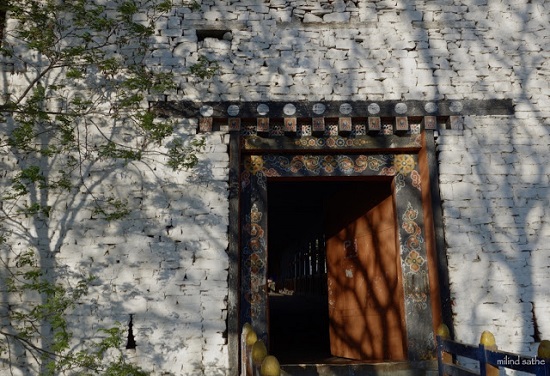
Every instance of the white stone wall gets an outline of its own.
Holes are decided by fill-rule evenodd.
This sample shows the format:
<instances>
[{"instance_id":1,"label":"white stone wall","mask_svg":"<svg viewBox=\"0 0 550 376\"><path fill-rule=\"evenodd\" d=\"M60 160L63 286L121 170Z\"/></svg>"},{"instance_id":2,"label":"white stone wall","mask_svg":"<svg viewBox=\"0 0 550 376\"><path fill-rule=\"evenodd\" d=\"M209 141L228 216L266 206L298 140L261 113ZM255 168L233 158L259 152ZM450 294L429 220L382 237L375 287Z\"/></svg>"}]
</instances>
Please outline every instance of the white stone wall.
<instances>
[{"instance_id":1,"label":"white stone wall","mask_svg":"<svg viewBox=\"0 0 550 376\"><path fill-rule=\"evenodd\" d=\"M119 189L134 205L132 214L126 219L111 222L87 221L73 227L66 238L59 256L64 262L85 268L98 278L90 296L91 305L84 307L78 321L89 324L91 313L96 323L94 329L118 321L126 324L133 313L133 330L137 346L135 351L128 351L128 356L145 369L161 375L225 374L228 364L226 325L228 288L227 283L228 264L227 249L228 204L227 173L228 156L223 135L207 136L207 149L194 170L179 172L150 168L146 165L137 164L118 173L113 186L101 184L108 189ZM196 129L196 121L181 126L191 133Z\"/></svg>"},{"instance_id":2,"label":"white stone wall","mask_svg":"<svg viewBox=\"0 0 550 376\"><path fill-rule=\"evenodd\" d=\"M304 2L274 1L260 4L253 0L236 2L222 1L202 2L201 13L186 8L174 10L174 15L167 20L167 29L158 40L159 55L176 58L163 60L164 67L171 62L180 69L195 63L200 54L220 61L222 73L211 82L190 88L185 86L188 78L182 78L182 92L192 99L199 95L206 100L285 100L291 99L374 100L386 99L461 98L467 93L470 99L505 96L512 89L521 89L509 76L515 74L534 83L541 72L537 69L526 71L543 62L521 61L525 54L541 52L539 33L544 35L547 22L544 2L531 3L522 7L506 1L439 2L369 1L334 1L315 5ZM224 28L232 31L232 40L207 39L196 43L194 29ZM315 23L304 20L316 16ZM331 16L335 11L343 17Z\"/></svg>"},{"instance_id":3,"label":"white stone wall","mask_svg":"<svg viewBox=\"0 0 550 376\"><path fill-rule=\"evenodd\" d=\"M167 94L167 100L226 101L368 100L513 99L517 114L503 117L466 116L464 131L440 131L438 141L441 192L456 333L459 340L476 343L483 330L492 330L501 350L533 352L536 337L550 339L550 242L549 203L550 163L550 3L543 0L520 2L512 0L372 1L198 0L201 9L179 3L160 23L153 42L156 49L148 65L176 73L179 88ZM76 268L88 268L100 276L89 305L82 308L82 323L126 322L132 312L137 345L135 361L157 374L196 375L229 374L226 340L227 254L227 135L216 133L208 137L208 148L198 169L179 174L137 164L121 174L111 176L104 189L120 189L138 209L136 215L115 225L92 220L86 215L75 216L66 230L58 257ZM203 82L189 75L189 69L202 55L219 62L219 74ZM198 40L197 30L228 30L224 37ZM181 121L185 132L193 133L197 123ZM1 79L12 80L8 72Z\"/></svg>"},{"instance_id":4,"label":"white stone wall","mask_svg":"<svg viewBox=\"0 0 550 376\"><path fill-rule=\"evenodd\" d=\"M207 147L195 169L184 171L162 170L162 160L130 163L113 170L95 166L88 171L93 182L88 182L94 197L100 200L114 193L129 205L130 214L122 219L107 221L92 213L93 204L89 193L83 188L74 195L64 192L65 197L51 195L50 202L54 207L48 219L21 218L15 223L3 222L3 227L14 231L9 240L11 244L2 246L2 260L13 264L15 255L32 247L40 252L42 268L47 275L57 276L63 281L79 276L94 275L89 293L68 317L69 329L74 335L75 345L82 341L98 340L101 336L99 329L107 329L120 322L126 330L132 314L134 337L137 345L135 350L123 350L124 355L140 366L156 375L221 375L227 373L228 361L226 322L227 317L228 239L228 160L226 134L207 135ZM178 132L193 135L197 127L196 120L181 120ZM15 368L8 372L8 363L1 362L0 374L38 374L38 372ZM28 296L11 296L9 304L24 304ZM10 173L2 171L2 189L10 184ZM2 167L16 162L3 154ZM25 357L20 354L12 360L23 365ZM3 314L7 302L3 299L1 308ZM11 208L11 203L5 203L3 209ZM63 269L56 269L54 265L63 265Z\"/></svg>"},{"instance_id":5,"label":"white stone wall","mask_svg":"<svg viewBox=\"0 0 550 376\"><path fill-rule=\"evenodd\" d=\"M550 266L549 225L547 220L550 195L548 190L550 167L546 151L549 146L548 127L528 113L519 113L515 118L496 117L490 118L470 117L466 119L464 131L443 131L439 139L441 195L443 200L445 232L457 336L463 341L476 343L484 330L492 330L501 349L532 354L536 353L536 338L549 338L550 323L546 315L550 306L548 274Z\"/></svg>"}]
</instances>

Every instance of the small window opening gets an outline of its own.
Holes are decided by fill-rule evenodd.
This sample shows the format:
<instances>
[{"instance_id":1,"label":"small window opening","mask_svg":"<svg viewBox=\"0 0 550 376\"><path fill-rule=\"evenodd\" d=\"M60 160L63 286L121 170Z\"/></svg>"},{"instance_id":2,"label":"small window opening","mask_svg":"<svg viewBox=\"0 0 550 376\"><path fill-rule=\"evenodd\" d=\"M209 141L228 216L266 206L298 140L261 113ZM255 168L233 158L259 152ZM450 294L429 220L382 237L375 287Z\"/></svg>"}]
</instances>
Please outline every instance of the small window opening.
<instances>
[{"instance_id":1,"label":"small window opening","mask_svg":"<svg viewBox=\"0 0 550 376\"><path fill-rule=\"evenodd\" d=\"M127 340L126 349L136 349L136 343L133 331L133 314L129 314L130 318L128 326L128 336Z\"/></svg>"},{"instance_id":2,"label":"small window opening","mask_svg":"<svg viewBox=\"0 0 550 376\"><path fill-rule=\"evenodd\" d=\"M202 41L207 38L212 38L216 39L223 40L226 33L231 33L231 31L229 30L207 29L202 29L200 30L196 30L196 32L197 38L199 42Z\"/></svg>"}]
</instances>

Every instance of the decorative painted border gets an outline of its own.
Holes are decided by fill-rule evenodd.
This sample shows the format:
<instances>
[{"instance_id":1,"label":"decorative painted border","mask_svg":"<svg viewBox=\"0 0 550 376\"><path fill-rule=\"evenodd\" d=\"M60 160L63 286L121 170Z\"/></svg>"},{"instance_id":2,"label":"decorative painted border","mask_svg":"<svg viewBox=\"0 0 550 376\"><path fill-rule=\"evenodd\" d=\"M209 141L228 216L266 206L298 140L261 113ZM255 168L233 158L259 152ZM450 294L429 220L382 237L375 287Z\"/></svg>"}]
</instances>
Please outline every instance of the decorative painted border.
<instances>
[{"instance_id":1,"label":"decorative painted border","mask_svg":"<svg viewBox=\"0 0 550 376\"><path fill-rule=\"evenodd\" d=\"M313 136L295 137L260 137L255 134L243 137L243 149L252 152L263 150L317 150L372 149L377 150L384 149L421 149L422 135L419 133L408 133L403 135L397 135L391 134L380 136L352 136L348 137L336 136L317 137Z\"/></svg>"}]
</instances>

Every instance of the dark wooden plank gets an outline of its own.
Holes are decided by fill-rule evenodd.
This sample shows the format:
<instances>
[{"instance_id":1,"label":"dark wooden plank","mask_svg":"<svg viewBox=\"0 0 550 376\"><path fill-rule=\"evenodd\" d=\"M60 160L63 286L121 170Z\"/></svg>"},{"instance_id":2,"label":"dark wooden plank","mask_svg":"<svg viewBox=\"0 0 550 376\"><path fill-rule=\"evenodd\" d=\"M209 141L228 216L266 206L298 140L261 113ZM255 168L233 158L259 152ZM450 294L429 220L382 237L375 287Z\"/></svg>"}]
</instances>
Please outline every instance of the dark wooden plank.
<instances>
[{"instance_id":1,"label":"dark wooden plank","mask_svg":"<svg viewBox=\"0 0 550 376\"><path fill-rule=\"evenodd\" d=\"M456 364L443 364L441 372L443 375L456 376L478 376L481 374L478 372Z\"/></svg>"},{"instance_id":2,"label":"dark wooden plank","mask_svg":"<svg viewBox=\"0 0 550 376\"><path fill-rule=\"evenodd\" d=\"M239 308L239 293L240 289L239 280L240 273L239 268L240 261L239 256L240 233L239 193L240 139L237 133L230 134L229 151L230 156L229 169L229 217L228 236L229 240L228 247L229 264L228 273L228 286L229 284L228 294L227 331L229 362L229 368L234 375L237 376L239 368L239 354L240 346L239 337L240 331Z\"/></svg>"},{"instance_id":3,"label":"dark wooden plank","mask_svg":"<svg viewBox=\"0 0 550 376\"><path fill-rule=\"evenodd\" d=\"M479 350L478 346L475 346L449 340L442 340L440 343L439 350L442 351L451 353L460 356L465 357L476 360L479 360Z\"/></svg>"},{"instance_id":4,"label":"dark wooden plank","mask_svg":"<svg viewBox=\"0 0 550 376\"><path fill-rule=\"evenodd\" d=\"M513 115L515 111L512 99L493 99L491 100L467 100L453 101L447 100L431 102L427 101L326 101L322 102L304 101L283 102L277 101L253 102L206 102L184 101L169 101L152 103L151 106L158 114L166 116L177 114L188 117L198 117L202 106L209 106L213 108L212 118L227 118L233 116L244 118L254 118L259 117L282 118L290 116L299 118L324 117L361 117L374 116L378 117L417 116L454 116L477 115L483 116L492 115ZM292 113L285 112L285 106L291 104ZM238 112L227 113L230 105L234 111L238 107ZM378 111L373 113L372 104L376 104ZM259 105L265 105L260 107L269 111L258 111ZM320 107L324 107L324 112L316 111ZM314 105L323 104L315 108L314 112Z\"/></svg>"}]
</instances>

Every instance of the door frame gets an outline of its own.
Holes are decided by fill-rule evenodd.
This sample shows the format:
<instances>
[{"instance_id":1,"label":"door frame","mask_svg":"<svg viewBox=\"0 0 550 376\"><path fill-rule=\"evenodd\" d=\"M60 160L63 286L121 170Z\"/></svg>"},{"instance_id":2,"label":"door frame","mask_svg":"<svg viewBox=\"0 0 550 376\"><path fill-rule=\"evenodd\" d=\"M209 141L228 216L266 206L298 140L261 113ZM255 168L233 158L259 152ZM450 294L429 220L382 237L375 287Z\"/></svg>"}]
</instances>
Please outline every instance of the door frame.
<instances>
[{"instance_id":1,"label":"door frame","mask_svg":"<svg viewBox=\"0 0 550 376\"><path fill-rule=\"evenodd\" d=\"M267 182L272 179L351 178L385 176L394 178L399 251L401 259L408 360L432 359L435 348L431 283L437 283L437 278L430 278L431 258L426 242L425 214L426 196L423 192L427 187L429 176L423 166L421 153L424 137L419 135L409 148L376 150L372 152L341 149L327 151L293 150L292 154L283 153L279 150L241 150L239 187L240 233L239 319L241 327L245 322L250 323L260 338L269 344L268 337L267 251ZM432 275L438 271L431 269Z\"/></svg>"}]
</instances>

